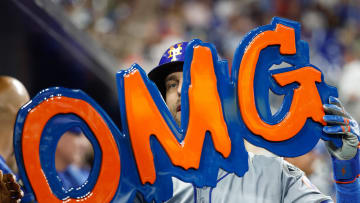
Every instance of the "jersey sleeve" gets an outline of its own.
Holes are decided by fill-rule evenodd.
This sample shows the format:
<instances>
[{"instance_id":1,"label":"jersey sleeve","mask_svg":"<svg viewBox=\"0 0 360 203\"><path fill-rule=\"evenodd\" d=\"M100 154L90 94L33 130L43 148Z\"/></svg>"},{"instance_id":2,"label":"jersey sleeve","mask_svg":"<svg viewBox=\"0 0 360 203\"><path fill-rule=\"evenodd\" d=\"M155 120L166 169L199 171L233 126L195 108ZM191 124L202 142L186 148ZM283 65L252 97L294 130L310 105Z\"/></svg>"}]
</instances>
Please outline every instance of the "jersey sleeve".
<instances>
[{"instance_id":1,"label":"jersey sleeve","mask_svg":"<svg viewBox=\"0 0 360 203\"><path fill-rule=\"evenodd\" d=\"M283 160L282 164L282 168L281 181L283 185L283 202L305 203L308 202L333 202L331 198L321 193L309 180L304 174L301 170L284 160Z\"/></svg>"}]
</instances>

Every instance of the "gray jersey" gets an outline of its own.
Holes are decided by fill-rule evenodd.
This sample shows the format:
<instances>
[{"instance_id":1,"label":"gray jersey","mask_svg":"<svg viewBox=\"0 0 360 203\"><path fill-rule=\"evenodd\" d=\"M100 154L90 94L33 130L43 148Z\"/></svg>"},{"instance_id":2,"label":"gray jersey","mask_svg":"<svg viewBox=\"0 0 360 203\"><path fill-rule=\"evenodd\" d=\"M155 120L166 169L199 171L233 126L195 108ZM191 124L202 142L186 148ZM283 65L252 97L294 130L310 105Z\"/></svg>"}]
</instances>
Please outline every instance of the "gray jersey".
<instances>
[{"instance_id":1,"label":"gray jersey","mask_svg":"<svg viewBox=\"0 0 360 203\"><path fill-rule=\"evenodd\" d=\"M302 171L280 158L262 156L249 153L249 169L242 178L232 173L229 173L220 169L216 187L212 187L196 188L190 183L183 182L173 177L173 197L167 203L180 202L227 202L235 202L268 203L281 202L322 202L327 200L332 202L331 198L320 193L318 189L310 183Z\"/></svg>"}]
</instances>

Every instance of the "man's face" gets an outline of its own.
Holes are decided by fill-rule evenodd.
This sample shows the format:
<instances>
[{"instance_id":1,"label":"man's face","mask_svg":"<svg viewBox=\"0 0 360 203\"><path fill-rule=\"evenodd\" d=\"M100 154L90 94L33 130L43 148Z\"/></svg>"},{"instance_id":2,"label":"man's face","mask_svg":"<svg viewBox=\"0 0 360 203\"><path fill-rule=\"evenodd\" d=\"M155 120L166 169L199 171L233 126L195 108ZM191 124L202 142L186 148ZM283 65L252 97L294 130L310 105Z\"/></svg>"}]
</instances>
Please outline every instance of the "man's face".
<instances>
[{"instance_id":1,"label":"man's face","mask_svg":"<svg viewBox=\"0 0 360 203\"><path fill-rule=\"evenodd\" d=\"M181 91L183 80L183 73L181 72L174 72L170 74L165 78L166 96L165 101L171 113L178 125L180 125L181 121Z\"/></svg>"}]
</instances>

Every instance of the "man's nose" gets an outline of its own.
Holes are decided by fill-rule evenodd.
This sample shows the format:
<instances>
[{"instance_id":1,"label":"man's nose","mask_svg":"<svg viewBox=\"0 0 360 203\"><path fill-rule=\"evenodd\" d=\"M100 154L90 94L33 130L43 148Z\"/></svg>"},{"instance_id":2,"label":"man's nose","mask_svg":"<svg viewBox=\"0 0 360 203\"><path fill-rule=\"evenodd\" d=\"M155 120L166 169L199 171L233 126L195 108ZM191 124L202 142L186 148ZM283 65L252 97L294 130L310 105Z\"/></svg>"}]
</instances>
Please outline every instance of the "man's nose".
<instances>
[{"instance_id":1,"label":"man's nose","mask_svg":"<svg viewBox=\"0 0 360 203\"><path fill-rule=\"evenodd\" d=\"M178 95L181 95L182 86L183 82L184 81L180 80L179 83L177 90Z\"/></svg>"}]
</instances>

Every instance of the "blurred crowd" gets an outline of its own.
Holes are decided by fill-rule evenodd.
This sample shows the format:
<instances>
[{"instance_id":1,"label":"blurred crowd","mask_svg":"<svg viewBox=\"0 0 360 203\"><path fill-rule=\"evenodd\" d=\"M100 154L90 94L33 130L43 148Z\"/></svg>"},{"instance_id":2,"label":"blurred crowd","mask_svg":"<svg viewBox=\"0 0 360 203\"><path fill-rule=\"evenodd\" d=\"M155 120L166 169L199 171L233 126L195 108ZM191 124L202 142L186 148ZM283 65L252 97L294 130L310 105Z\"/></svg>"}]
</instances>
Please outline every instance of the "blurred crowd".
<instances>
[{"instance_id":1,"label":"blurred crowd","mask_svg":"<svg viewBox=\"0 0 360 203\"><path fill-rule=\"evenodd\" d=\"M162 53L169 45L179 41L188 40L195 38L214 43L221 56L231 61L235 49L245 34L256 27L270 23L272 17L277 16L294 20L300 22L302 26L302 39L309 42L311 50L311 61L325 72L330 83L337 83L339 79L338 75L344 65L360 55L360 43L359 39L360 29L360 4L355 0L244 0L240 1L230 0L225 1L215 0L202 0L198 1L190 0L153 0L149 1L131 0L51 0L63 7L72 21L78 28L86 31L102 44L107 51L118 59L121 68L126 68L136 61L145 69L149 69L157 63Z\"/></svg>"},{"instance_id":2,"label":"blurred crowd","mask_svg":"<svg viewBox=\"0 0 360 203\"><path fill-rule=\"evenodd\" d=\"M231 0L222 1L218 0L187 0L183 1L177 0L152 0L148 1L132 0L51 0L65 10L71 20L78 28L87 32L109 53L118 59L119 68L123 69L128 68L135 62L147 71L156 66L163 52L171 44L181 41L186 41L196 38L215 44L217 50L221 57L228 60L230 65L235 50L245 34L259 26L269 24L274 16L278 16L297 21L301 23L301 39L309 43L311 63L320 68L324 72L326 83L337 86L339 90L339 95L349 111L353 113L357 121L360 121L360 104L358 107L356 101L360 100L360 92L356 89L360 84L360 37L360 3L356 0L243 0L239 1Z\"/></svg>"}]
</instances>

